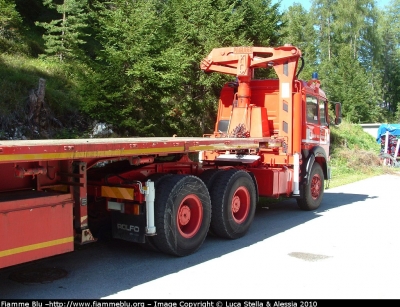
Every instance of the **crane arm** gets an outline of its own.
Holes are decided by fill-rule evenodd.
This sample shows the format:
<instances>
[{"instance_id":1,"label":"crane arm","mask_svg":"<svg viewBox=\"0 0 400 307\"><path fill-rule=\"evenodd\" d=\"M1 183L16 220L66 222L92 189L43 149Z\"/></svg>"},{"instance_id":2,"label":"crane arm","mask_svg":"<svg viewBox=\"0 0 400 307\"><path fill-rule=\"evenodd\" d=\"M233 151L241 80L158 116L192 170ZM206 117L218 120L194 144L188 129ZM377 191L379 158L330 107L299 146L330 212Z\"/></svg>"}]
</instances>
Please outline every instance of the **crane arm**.
<instances>
[{"instance_id":1,"label":"crane arm","mask_svg":"<svg viewBox=\"0 0 400 307\"><path fill-rule=\"evenodd\" d=\"M285 83L285 85L293 84L298 62L301 56L301 51L297 48L291 45L286 45L279 47L236 47L214 48L211 52L200 64L201 69L206 72L216 72L233 75L237 75L238 85L238 106L249 106L251 97L250 82L253 76L253 70L256 68L262 68L273 67L278 76L280 83ZM287 87L289 91L291 89Z\"/></svg>"},{"instance_id":2,"label":"crane arm","mask_svg":"<svg viewBox=\"0 0 400 307\"><path fill-rule=\"evenodd\" d=\"M280 47L233 47L217 48L213 49L207 57L203 59L200 65L201 69L206 72L217 72L246 77L251 77L252 68L262 68L271 67L288 62L296 62L296 68L298 60L301 56L301 51L296 47L289 45L285 45Z\"/></svg>"}]
</instances>

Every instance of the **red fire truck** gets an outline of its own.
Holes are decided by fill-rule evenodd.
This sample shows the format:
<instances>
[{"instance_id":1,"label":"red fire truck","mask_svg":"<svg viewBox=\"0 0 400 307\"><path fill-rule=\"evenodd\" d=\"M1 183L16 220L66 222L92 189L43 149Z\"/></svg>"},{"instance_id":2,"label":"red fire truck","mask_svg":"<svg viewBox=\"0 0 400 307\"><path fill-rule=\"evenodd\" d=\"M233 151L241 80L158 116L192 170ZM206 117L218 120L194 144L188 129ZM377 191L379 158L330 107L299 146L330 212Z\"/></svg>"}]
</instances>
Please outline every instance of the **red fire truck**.
<instances>
[{"instance_id":1,"label":"red fire truck","mask_svg":"<svg viewBox=\"0 0 400 307\"><path fill-rule=\"evenodd\" d=\"M201 63L201 69L206 72L217 72L232 75L232 80L222 88L214 133L200 137L175 137L36 140L0 140L0 268L72 251L75 244L84 244L96 241L96 234L102 225L109 225L113 238L139 243L161 252L183 257L198 250L209 233L228 239L235 239L245 235L251 225L259 197L294 197L302 210L316 210L320 205L324 190L324 181L330 178L329 158L330 122L328 101L316 75L309 81L298 80L298 63L302 58L300 49L290 45L278 47L231 47L214 49ZM277 77L270 79L256 79L256 69L273 70ZM335 124L341 123L340 104L335 104Z\"/></svg>"}]
</instances>

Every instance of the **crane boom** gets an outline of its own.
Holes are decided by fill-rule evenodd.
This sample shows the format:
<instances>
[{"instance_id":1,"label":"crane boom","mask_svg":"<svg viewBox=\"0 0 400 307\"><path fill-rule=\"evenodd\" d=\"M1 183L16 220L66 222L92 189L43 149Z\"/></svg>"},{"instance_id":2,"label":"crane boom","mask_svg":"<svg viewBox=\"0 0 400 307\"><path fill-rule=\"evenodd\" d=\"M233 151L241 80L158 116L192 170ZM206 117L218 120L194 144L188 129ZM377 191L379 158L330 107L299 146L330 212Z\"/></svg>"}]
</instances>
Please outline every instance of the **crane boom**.
<instances>
[{"instance_id":1,"label":"crane boom","mask_svg":"<svg viewBox=\"0 0 400 307\"><path fill-rule=\"evenodd\" d=\"M217 72L225 74L236 75L238 82L238 106L246 107L250 105L251 95L249 83L253 76L253 72L255 68L264 68L273 67L281 83L289 83L293 84L299 58L302 56L301 51L297 48L288 44L280 47L234 47L216 48L212 50L208 56L201 61L200 68L206 72ZM292 94L286 92L291 89L285 85L282 87L283 93L287 93L287 97Z\"/></svg>"}]
</instances>

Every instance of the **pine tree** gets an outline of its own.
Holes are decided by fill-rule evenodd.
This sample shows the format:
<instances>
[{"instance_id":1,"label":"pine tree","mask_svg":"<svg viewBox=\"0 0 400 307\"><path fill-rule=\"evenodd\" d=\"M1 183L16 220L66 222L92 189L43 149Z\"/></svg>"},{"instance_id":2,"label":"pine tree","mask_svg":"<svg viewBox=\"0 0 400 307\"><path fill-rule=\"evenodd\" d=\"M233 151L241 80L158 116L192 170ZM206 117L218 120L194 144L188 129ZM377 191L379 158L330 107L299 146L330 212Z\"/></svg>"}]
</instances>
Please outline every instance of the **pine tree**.
<instances>
[{"instance_id":1,"label":"pine tree","mask_svg":"<svg viewBox=\"0 0 400 307\"><path fill-rule=\"evenodd\" d=\"M388 113L391 120L395 122L400 122L400 48L399 50L400 42L400 0L391 0L390 5L385 8L385 12L379 21L381 21L379 29L380 31L380 36L382 40L381 63L382 84L383 90L383 107Z\"/></svg>"},{"instance_id":2,"label":"pine tree","mask_svg":"<svg viewBox=\"0 0 400 307\"><path fill-rule=\"evenodd\" d=\"M44 5L57 11L60 15L60 19L53 20L47 23L43 22L36 22L36 25L41 26L47 31L43 36L45 43L47 56L56 56L60 61L77 56L80 52L79 47L86 42L82 38L87 35L83 32L87 25L87 13L85 9L87 5L87 0L63 0L61 4L56 4L56 1L52 0L44 0Z\"/></svg>"},{"instance_id":3,"label":"pine tree","mask_svg":"<svg viewBox=\"0 0 400 307\"><path fill-rule=\"evenodd\" d=\"M21 26L22 20L19 14L15 8L15 2L10 0L0 0L0 38L8 39L12 38L15 31Z\"/></svg>"},{"instance_id":4,"label":"pine tree","mask_svg":"<svg viewBox=\"0 0 400 307\"><path fill-rule=\"evenodd\" d=\"M318 36L314 26L313 19L311 13L306 11L301 4L295 3L291 6L290 6L284 16L286 36L285 41L299 48L302 52L305 63L304 68L300 74L300 78L307 80L311 78L313 72L318 72L318 55L317 40Z\"/></svg>"},{"instance_id":5,"label":"pine tree","mask_svg":"<svg viewBox=\"0 0 400 307\"><path fill-rule=\"evenodd\" d=\"M164 128L166 112L163 101L165 96L169 95L180 78L177 70L170 67L173 62L180 66L180 55L167 53L169 37L168 24L163 18L164 5L161 0L134 1L116 0L110 2L98 1L94 3L94 9L92 17L98 34L96 38L101 46L93 65L93 72L87 75L83 92L86 101L82 108L94 119L109 124L115 133L122 136L144 136L165 135Z\"/></svg>"},{"instance_id":6,"label":"pine tree","mask_svg":"<svg viewBox=\"0 0 400 307\"><path fill-rule=\"evenodd\" d=\"M232 46L268 46L280 44L281 40L282 14L278 12L278 5L271 5L271 0L197 0L193 1L177 0L171 0L168 11L173 27L171 33L175 46L182 54L182 59L186 64L188 68L180 72L187 80L183 86L178 87L175 97L169 101L184 116L179 121L178 129L187 135L199 135L213 132L218 96L223 83L234 77L218 74L206 75L199 71L199 62L214 48Z\"/></svg>"},{"instance_id":7,"label":"pine tree","mask_svg":"<svg viewBox=\"0 0 400 307\"><path fill-rule=\"evenodd\" d=\"M313 0L314 5L312 9L318 34L319 62L321 72L320 76L331 101L340 101L342 105L343 116L350 122L362 123L380 120L382 116L379 80L377 73L378 52L377 19L377 11L374 5L374 1L368 0Z\"/></svg>"},{"instance_id":8,"label":"pine tree","mask_svg":"<svg viewBox=\"0 0 400 307\"><path fill-rule=\"evenodd\" d=\"M93 16L93 20L97 20L101 50L96 60L96 64L101 66L96 75L91 74L89 79L96 80L93 86L85 86L86 99L84 109L92 118L112 124L114 131L121 135L135 135L140 136L163 135L170 136L176 133L180 136L199 135L212 132L218 96L223 82L234 77L218 74L206 75L200 71L200 62L215 47L243 45L263 45L278 44L280 35L281 16L276 5L271 6L271 0L168 0L156 0L136 1L115 0L108 2L96 1L97 16Z\"/></svg>"}]
</instances>

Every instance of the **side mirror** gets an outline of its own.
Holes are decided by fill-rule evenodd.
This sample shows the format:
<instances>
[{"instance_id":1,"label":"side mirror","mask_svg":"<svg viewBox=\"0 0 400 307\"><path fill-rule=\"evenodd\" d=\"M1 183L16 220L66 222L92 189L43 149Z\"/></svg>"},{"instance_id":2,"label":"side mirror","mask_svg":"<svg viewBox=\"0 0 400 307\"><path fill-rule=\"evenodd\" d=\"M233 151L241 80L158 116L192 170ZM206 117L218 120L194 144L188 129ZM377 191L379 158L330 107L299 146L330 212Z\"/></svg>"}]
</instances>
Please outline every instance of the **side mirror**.
<instances>
[{"instance_id":1,"label":"side mirror","mask_svg":"<svg viewBox=\"0 0 400 307\"><path fill-rule=\"evenodd\" d=\"M339 125L340 124L342 120L341 107L341 103L337 102L336 104L335 102L335 125Z\"/></svg>"}]
</instances>

